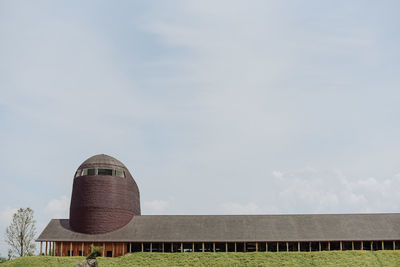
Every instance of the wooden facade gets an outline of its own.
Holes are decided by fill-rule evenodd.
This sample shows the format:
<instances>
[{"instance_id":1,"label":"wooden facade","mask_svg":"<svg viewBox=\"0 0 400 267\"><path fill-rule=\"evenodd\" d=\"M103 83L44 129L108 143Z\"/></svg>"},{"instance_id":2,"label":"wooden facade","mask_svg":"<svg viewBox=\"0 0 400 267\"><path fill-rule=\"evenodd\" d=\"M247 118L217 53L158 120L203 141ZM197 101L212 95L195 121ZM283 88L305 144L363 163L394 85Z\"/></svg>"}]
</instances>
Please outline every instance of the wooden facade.
<instances>
[{"instance_id":1,"label":"wooden facade","mask_svg":"<svg viewBox=\"0 0 400 267\"><path fill-rule=\"evenodd\" d=\"M392 241L355 241L293 242L198 242L136 242L132 243L128 242L62 242L58 241L54 242L41 242L41 250L44 246L45 251L41 251L44 255L61 256L87 256L91 251L92 246L100 248L100 257L116 257L123 256L128 253L143 252L175 253L200 252L301 252L324 251L363 250L400 250L400 240L394 240Z\"/></svg>"}]
</instances>

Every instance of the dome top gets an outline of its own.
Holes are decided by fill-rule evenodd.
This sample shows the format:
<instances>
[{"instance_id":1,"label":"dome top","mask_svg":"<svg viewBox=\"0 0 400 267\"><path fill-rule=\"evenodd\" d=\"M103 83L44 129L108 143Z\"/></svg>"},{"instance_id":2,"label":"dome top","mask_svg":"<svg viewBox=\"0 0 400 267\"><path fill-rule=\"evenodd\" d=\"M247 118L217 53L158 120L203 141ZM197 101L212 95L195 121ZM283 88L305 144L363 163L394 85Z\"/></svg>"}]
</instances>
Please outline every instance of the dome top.
<instances>
[{"instance_id":1,"label":"dome top","mask_svg":"<svg viewBox=\"0 0 400 267\"><path fill-rule=\"evenodd\" d=\"M95 155L87 159L80 165L79 169L83 167L105 166L114 166L124 168L126 169L125 165L123 163L116 159L110 156L103 154L97 154L99 155Z\"/></svg>"}]
</instances>

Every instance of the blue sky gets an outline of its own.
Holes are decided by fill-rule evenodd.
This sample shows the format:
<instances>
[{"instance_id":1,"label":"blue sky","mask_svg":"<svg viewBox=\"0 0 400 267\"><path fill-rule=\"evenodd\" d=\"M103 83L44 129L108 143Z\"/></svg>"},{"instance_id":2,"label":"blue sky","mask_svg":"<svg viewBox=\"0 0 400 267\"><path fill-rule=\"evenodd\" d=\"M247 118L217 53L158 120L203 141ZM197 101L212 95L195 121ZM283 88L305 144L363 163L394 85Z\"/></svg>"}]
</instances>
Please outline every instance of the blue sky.
<instances>
[{"instance_id":1,"label":"blue sky","mask_svg":"<svg viewBox=\"0 0 400 267\"><path fill-rule=\"evenodd\" d=\"M38 235L51 218L67 218L74 172L81 162L95 154L106 153L124 162L135 178L140 188L143 214L252 214L309 213L400 212L400 145L398 119L400 115L400 25L398 1L120 1L11 1L0 1L0 163L2 191L0 195L0 232L4 232L13 212L20 207L31 207L36 213ZM0 241L0 255L6 255L6 244Z\"/></svg>"}]
</instances>

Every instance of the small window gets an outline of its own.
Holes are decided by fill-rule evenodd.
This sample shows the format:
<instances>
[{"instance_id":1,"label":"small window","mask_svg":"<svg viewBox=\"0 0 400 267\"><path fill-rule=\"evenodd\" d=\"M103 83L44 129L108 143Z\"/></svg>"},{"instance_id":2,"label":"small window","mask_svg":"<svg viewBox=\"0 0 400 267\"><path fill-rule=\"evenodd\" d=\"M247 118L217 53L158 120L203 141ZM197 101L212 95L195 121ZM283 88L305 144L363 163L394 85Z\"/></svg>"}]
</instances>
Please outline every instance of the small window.
<instances>
[{"instance_id":1,"label":"small window","mask_svg":"<svg viewBox=\"0 0 400 267\"><path fill-rule=\"evenodd\" d=\"M83 256L83 251L81 250L79 250L79 256Z\"/></svg>"},{"instance_id":2,"label":"small window","mask_svg":"<svg viewBox=\"0 0 400 267\"><path fill-rule=\"evenodd\" d=\"M116 173L115 176L124 178L125 177L124 172L125 171L121 170L118 169L114 172Z\"/></svg>"},{"instance_id":3,"label":"small window","mask_svg":"<svg viewBox=\"0 0 400 267\"><path fill-rule=\"evenodd\" d=\"M81 175L82 176L86 176L88 173L88 169L83 169Z\"/></svg>"},{"instance_id":4,"label":"small window","mask_svg":"<svg viewBox=\"0 0 400 267\"><path fill-rule=\"evenodd\" d=\"M107 251L106 257L107 256L108 257L112 257L112 251Z\"/></svg>"},{"instance_id":5,"label":"small window","mask_svg":"<svg viewBox=\"0 0 400 267\"><path fill-rule=\"evenodd\" d=\"M98 169L98 175L108 175L112 176L113 174L113 170L111 169Z\"/></svg>"},{"instance_id":6,"label":"small window","mask_svg":"<svg viewBox=\"0 0 400 267\"><path fill-rule=\"evenodd\" d=\"M97 173L95 171L97 170L94 169L88 169L88 175L94 175Z\"/></svg>"},{"instance_id":7,"label":"small window","mask_svg":"<svg viewBox=\"0 0 400 267\"><path fill-rule=\"evenodd\" d=\"M75 178L81 176L81 174L82 170L79 169L76 171Z\"/></svg>"}]
</instances>

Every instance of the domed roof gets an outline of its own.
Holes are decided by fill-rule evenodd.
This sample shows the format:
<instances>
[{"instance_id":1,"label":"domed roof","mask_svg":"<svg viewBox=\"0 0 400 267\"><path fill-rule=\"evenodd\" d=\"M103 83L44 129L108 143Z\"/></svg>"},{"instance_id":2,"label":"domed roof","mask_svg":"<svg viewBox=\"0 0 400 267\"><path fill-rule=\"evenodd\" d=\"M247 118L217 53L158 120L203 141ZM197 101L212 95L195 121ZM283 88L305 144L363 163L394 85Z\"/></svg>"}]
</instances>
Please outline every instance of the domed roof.
<instances>
[{"instance_id":1,"label":"domed roof","mask_svg":"<svg viewBox=\"0 0 400 267\"><path fill-rule=\"evenodd\" d=\"M97 154L99 155L95 155L89 158L82 163L79 168L85 167L102 166L114 166L124 168L126 169L125 165L123 163L116 159L110 156L103 154Z\"/></svg>"}]
</instances>

